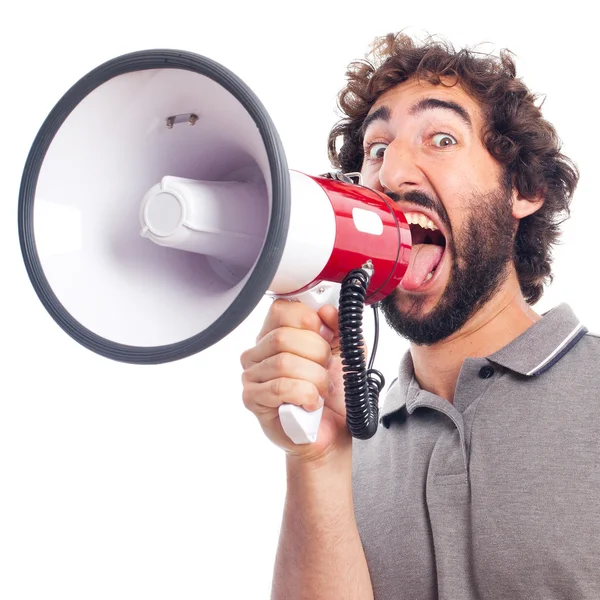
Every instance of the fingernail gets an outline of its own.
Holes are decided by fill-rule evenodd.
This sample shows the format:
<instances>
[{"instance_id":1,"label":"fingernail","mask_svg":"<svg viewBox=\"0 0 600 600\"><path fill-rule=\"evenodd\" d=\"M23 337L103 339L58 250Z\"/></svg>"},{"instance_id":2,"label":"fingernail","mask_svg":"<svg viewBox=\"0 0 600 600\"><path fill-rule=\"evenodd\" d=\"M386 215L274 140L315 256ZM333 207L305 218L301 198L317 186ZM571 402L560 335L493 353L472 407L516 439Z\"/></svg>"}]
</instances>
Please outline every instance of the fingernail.
<instances>
[{"instance_id":1,"label":"fingernail","mask_svg":"<svg viewBox=\"0 0 600 600\"><path fill-rule=\"evenodd\" d=\"M334 333L330 328L325 325L322 325L320 329L320 334L326 341L330 342L332 341L334 337Z\"/></svg>"}]
</instances>

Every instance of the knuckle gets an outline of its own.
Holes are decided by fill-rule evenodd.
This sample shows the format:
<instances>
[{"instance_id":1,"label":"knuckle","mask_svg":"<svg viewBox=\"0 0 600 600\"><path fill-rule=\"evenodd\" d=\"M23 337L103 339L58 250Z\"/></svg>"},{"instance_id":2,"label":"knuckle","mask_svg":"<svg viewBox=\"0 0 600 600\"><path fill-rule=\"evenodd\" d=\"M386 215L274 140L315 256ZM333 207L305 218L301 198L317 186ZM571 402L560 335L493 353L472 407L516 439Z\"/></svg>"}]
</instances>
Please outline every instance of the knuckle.
<instances>
[{"instance_id":1,"label":"knuckle","mask_svg":"<svg viewBox=\"0 0 600 600\"><path fill-rule=\"evenodd\" d=\"M291 381L285 378L278 378L270 381L271 393L276 397L281 397L286 395L289 391L292 386Z\"/></svg>"},{"instance_id":2,"label":"knuckle","mask_svg":"<svg viewBox=\"0 0 600 600\"><path fill-rule=\"evenodd\" d=\"M254 396L255 383L248 374L244 372L241 377L242 383L242 394L244 400L246 398L249 399Z\"/></svg>"},{"instance_id":3,"label":"knuckle","mask_svg":"<svg viewBox=\"0 0 600 600\"><path fill-rule=\"evenodd\" d=\"M286 344L288 336L286 330L282 328L279 328L272 331L269 338L269 342L273 349L278 351L286 347Z\"/></svg>"},{"instance_id":4,"label":"knuckle","mask_svg":"<svg viewBox=\"0 0 600 600\"><path fill-rule=\"evenodd\" d=\"M324 368L328 368L331 363L332 359L332 353L331 348L329 344L325 342L321 347L322 349L319 360L319 362Z\"/></svg>"},{"instance_id":5,"label":"knuckle","mask_svg":"<svg viewBox=\"0 0 600 600\"><path fill-rule=\"evenodd\" d=\"M282 322L283 317L289 310L290 302L286 300L282 299L276 299L272 304L269 310L269 315L271 319L276 323Z\"/></svg>"},{"instance_id":6,"label":"knuckle","mask_svg":"<svg viewBox=\"0 0 600 600\"><path fill-rule=\"evenodd\" d=\"M285 352L281 352L272 357L273 366L276 372L283 374L287 373L290 369L293 358L291 354Z\"/></svg>"},{"instance_id":7,"label":"knuckle","mask_svg":"<svg viewBox=\"0 0 600 600\"><path fill-rule=\"evenodd\" d=\"M246 349L240 356L240 363L243 368L246 368L246 365L248 365L250 361L249 358L249 354L250 356L251 349Z\"/></svg>"},{"instance_id":8,"label":"knuckle","mask_svg":"<svg viewBox=\"0 0 600 600\"><path fill-rule=\"evenodd\" d=\"M244 405L247 409L251 410L251 408L254 404L254 399L253 401L254 396L250 391L248 388L244 388L242 392L242 401Z\"/></svg>"},{"instance_id":9,"label":"knuckle","mask_svg":"<svg viewBox=\"0 0 600 600\"><path fill-rule=\"evenodd\" d=\"M317 386L318 390L325 396L329 390L330 380L328 372L324 369L322 369L319 375Z\"/></svg>"},{"instance_id":10,"label":"knuckle","mask_svg":"<svg viewBox=\"0 0 600 600\"><path fill-rule=\"evenodd\" d=\"M319 407L320 397L319 391L315 385L306 381L307 385L303 386L302 404L306 409L311 410L315 410Z\"/></svg>"},{"instance_id":11,"label":"knuckle","mask_svg":"<svg viewBox=\"0 0 600 600\"><path fill-rule=\"evenodd\" d=\"M319 317L315 311L305 311L300 318L300 322L301 328L310 330L315 331L319 331L321 322Z\"/></svg>"}]
</instances>

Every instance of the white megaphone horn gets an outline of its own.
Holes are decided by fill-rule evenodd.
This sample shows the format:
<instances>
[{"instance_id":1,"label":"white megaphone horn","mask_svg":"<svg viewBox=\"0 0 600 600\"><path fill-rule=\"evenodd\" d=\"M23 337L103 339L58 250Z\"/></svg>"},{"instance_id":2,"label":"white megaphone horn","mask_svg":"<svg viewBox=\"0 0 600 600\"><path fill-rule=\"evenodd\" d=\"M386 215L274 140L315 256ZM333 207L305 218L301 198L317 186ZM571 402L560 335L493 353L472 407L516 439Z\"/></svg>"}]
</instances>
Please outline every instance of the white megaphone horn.
<instances>
[{"instance_id":1,"label":"white megaphone horn","mask_svg":"<svg viewBox=\"0 0 600 600\"><path fill-rule=\"evenodd\" d=\"M410 229L404 216L387 196L353 183L289 171L278 133L263 105L239 78L215 61L192 53L172 50L150 50L127 54L106 62L79 80L59 101L44 122L32 146L23 173L19 201L19 234L23 258L32 284L45 308L64 331L85 347L112 360L140 364L158 364L190 356L218 342L245 320L266 293L306 302L315 307L339 301L349 429L355 437L370 438L377 426L377 397L373 402L373 388L383 385L368 379L364 364L360 326L363 306L383 299L397 287L406 270L411 249ZM311 413L290 404L280 408L282 427L295 443L315 441L322 409Z\"/></svg>"}]
</instances>

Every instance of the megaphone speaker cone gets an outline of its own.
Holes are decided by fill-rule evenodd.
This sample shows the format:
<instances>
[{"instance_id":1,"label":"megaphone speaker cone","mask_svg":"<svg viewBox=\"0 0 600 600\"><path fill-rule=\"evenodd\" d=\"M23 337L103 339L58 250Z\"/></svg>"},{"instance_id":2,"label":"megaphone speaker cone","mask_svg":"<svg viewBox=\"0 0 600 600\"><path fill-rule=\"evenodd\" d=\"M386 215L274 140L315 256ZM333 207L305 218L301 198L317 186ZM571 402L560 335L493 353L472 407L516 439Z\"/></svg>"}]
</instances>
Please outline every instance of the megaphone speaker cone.
<instances>
[{"instance_id":1,"label":"megaphone speaker cone","mask_svg":"<svg viewBox=\"0 0 600 600\"><path fill-rule=\"evenodd\" d=\"M151 364L177 360L203 350L226 336L250 314L271 284L281 261L290 221L290 177L283 148L271 118L255 95L239 78L215 61L192 53L169 50L150 50L122 56L105 63L85 76L64 95L42 125L29 154L23 174L19 200L19 232L23 258L34 289L51 316L73 338L94 352L118 361ZM156 194L146 205L147 229L140 223L141 201L156 184L163 186L171 179L170 184L195 187L193 182L218 182L221 189L229 187L233 217L227 224L213 222L221 242L209 241L210 253L184 252L150 243L172 234L182 222L197 224L199 216L180 202L176 188ZM239 172L253 172L244 189L253 198L247 203L237 200ZM203 243L195 233L181 240L182 248ZM244 222L245 231L236 231L236 223ZM211 195L206 186L196 192Z\"/></svg>"}]
</instances>

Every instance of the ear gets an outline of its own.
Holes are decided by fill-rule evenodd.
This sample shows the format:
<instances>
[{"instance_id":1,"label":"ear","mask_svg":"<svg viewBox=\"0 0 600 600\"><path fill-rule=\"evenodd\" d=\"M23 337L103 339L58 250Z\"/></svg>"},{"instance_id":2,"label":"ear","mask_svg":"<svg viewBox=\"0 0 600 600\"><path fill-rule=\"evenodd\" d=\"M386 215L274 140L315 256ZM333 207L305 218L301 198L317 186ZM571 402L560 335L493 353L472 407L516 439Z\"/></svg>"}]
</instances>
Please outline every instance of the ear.
<instances>
[{"instance_id":1,"label":"ear","mask_svg":"<svg viewBox=\"0 0 600 600\"><path fill-rule=\"evenodd\" d=\"M516 188L513 188L512 197L512 214L515 219L519 220L534 213L542 207L545 198L541 191L533 197L526 198L521 195Z\"/></svg>"}]
</instances>

